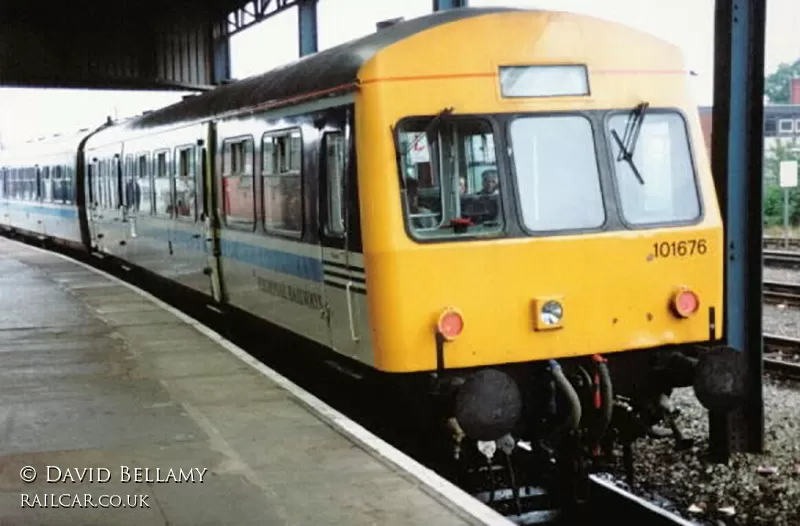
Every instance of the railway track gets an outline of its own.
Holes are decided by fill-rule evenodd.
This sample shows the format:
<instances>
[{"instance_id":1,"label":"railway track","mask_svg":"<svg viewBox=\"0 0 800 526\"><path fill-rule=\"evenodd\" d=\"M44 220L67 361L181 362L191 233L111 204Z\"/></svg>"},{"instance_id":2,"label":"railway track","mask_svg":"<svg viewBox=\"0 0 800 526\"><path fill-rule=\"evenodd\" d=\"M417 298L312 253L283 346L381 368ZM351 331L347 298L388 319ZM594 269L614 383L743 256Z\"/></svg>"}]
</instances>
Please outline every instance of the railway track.
<instances>
[{"instance_id":1,"label":"railway track","mask_svg":"<svg viewBox=\"0 0 800 526\"><path fill-rule=\"evenodd\" d=\"M800 238L789 238L788 243L788 247L783 237L771 236L763 236L763 246L766 248L783 248L800 249Z\"/></svg>"},{"instance_id":2,"label":"railway track","mask_svg":"<svg viewBox=\"0 0 800 526\"><path fill-rule=\"evenodd\" d=\"M763 252L763 258L764 266L768 267L777 268L800 269L800 251L782 250L765 250Z\"/></svg>"},{"instance_id":3,"label":"railway track","mask_svg":"<svg viewBox=\"0 0 800 526\"><path fill-rule=\"evenodd\" d=\"M763 338L764 342L764 367L765 371L773 373L779 376L796 380L800 380L800 339L784 337L770 334L764 334Z\"/></svg>"},{"instance_id":4,"label":"railway track","mask_svg":"<svg viewBox=\"0 0 800 526\"><path fill-rule=\"evenodd\" d=\"M791 283L771 281L763 281L763 298L765 303L774 304L783 304L796 307L800 305L800 285Z\"/></svg>"}]
</instances>

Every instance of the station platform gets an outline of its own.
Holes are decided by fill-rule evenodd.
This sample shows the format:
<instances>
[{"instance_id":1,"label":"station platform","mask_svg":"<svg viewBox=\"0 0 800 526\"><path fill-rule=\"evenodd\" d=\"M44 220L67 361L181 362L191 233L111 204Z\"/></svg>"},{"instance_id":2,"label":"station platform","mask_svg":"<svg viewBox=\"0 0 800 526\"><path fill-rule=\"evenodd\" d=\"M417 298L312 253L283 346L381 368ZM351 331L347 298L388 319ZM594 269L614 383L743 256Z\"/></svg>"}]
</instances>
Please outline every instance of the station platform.
<instances>
[{"instance_id":1,"label":"station platform","mask_svg":"<svg viewBox=\"0 0 800 526\"><path fill-rule=\"evenodd\" d=\"M112 277L67 258L0 237L0 525L294 525L411 525L512 524L497 514L396 450L209 330L156 299Z\"/></svg>"}]
</instances>

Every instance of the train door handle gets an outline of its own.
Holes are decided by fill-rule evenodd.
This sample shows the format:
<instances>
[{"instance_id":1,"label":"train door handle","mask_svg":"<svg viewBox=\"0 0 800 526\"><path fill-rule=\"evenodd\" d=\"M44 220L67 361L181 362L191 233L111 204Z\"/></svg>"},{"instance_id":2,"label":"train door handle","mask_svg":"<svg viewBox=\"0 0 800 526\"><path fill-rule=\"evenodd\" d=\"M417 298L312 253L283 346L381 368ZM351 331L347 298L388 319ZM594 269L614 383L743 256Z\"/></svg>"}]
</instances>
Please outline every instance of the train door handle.
<instances>
[{"instance_id":1,"label":"train door handle","mask_svg":"<svg viewBox=\"0 0 800 526\"><path fill-rule=\"evenodd\" d=\"M356 335L355 328L353 312L351 293L352 281L348 281L346 288L346 296L351 337L353 341L359 341L359 337Z\"/></svg>"}]
</instances>

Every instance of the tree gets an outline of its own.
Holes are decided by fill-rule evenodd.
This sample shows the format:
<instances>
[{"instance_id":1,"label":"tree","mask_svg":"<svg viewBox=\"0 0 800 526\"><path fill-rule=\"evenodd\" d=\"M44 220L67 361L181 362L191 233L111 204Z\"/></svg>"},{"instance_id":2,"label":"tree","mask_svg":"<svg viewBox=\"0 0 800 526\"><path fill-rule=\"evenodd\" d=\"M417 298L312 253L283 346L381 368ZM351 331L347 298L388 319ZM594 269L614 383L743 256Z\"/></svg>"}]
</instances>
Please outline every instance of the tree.
<instances>
[{"instance_id":1,"label":"tree","mask_svg":"<svg viewBox=\"0 0 800 526\"><path fill-rule=\"evenodd\" d=\"M765 188L764 193L763 212L765 224L770 225L778 225L783 224L784 190L779 185L780 162L794 160L800 162L800 145L795 139L785 140L778 139L766 150L763 167ZM800 188L789 188L789 219L792 224L800 223Z\"/></svg>"},{"instance_id":2,"label":"tree","mask_svg":"<svg viewBox=\"0 0 800 526\"><path fill-rule=\"evenodd\" d=\"M791 79L794 77L800 77L800 58L792 64L782 63L778 66L776 71L766 77L764 90L771 104L789 104L791 97Z\"/></svg>"}]
</instances>

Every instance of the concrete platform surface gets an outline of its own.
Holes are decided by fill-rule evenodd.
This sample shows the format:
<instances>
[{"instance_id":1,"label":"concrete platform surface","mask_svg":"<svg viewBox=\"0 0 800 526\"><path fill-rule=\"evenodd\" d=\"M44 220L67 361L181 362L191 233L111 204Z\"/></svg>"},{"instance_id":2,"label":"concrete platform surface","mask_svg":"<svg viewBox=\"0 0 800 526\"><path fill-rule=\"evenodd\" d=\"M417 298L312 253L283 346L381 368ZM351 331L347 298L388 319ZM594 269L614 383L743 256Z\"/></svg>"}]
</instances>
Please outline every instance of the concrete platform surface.
<instances>
[{"instance_id":1,"label":"concrete platform surface","mask_svg":"<svg viewBox=\"0 0 800 526\"><path fill-rule=\"evenodd\" d=\"M406 525L510 524L498 515L467 496L206 329L154 299L113 278L63 257L0 238L0 525L353 525Z\"/></svg>"}]
</instances>

